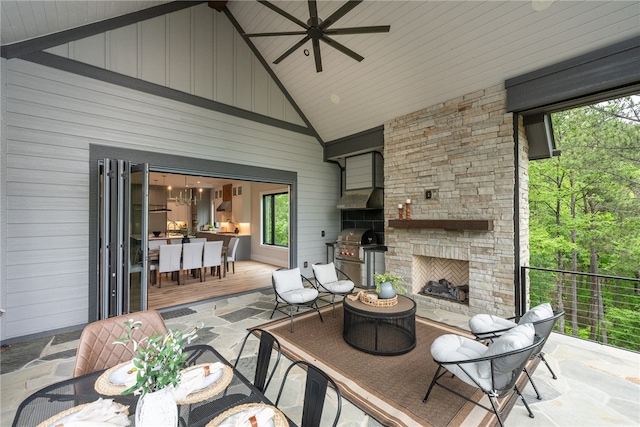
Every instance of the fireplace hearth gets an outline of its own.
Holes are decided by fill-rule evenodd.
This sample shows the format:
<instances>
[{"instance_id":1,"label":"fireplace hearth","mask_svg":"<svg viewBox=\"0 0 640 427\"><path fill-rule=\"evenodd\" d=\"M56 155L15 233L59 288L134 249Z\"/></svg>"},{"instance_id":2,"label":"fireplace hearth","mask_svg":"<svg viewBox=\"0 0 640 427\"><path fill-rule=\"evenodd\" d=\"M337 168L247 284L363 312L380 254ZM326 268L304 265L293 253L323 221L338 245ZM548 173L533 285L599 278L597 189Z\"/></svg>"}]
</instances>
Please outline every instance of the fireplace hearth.
<instances>
[{"instance_id":1,"label":"fireplace hearth","mask_svg":"<svg viewBox=\"0 0 640 427\"><path fill-rule=\"evenodd\" d=\"M443 278L438 281L429 280L420 292L421 294L454 301L461 303L468 304L469 286L467 285L463 285L457 286L445 279Z\"/></svg>"}]
</instances>

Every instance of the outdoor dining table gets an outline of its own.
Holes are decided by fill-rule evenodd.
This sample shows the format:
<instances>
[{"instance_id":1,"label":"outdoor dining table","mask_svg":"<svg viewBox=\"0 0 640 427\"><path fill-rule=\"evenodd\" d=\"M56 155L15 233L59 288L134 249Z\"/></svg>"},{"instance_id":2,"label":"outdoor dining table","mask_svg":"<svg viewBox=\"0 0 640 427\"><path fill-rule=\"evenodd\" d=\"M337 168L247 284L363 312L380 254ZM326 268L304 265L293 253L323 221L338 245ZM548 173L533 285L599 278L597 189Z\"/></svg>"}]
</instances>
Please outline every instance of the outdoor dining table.
<instances>
[{"instance_id":1,"label":"outdoor dining table","mask_svg":"<svg viewBox=\"0 0 640 427\"><path fill-rule=\"evenodd\" d=\"M24 400L19 406L12 427L26 426L33 427L57 415L74 407L96 401L100 398L111 399L117 403L129 406L129 418L133 426L138 397L132 394L124 395L107 395L99 393L95 387L96 383L106 370L96 372L59 382L46 387L36 392ZM178 405L179 426L205 426L219 415L229 411L240 405L251 404L265 404L273 406L269 399L252 384L219 353L209 345L193 345L184 349L190 356L188 360L189 365L220 362L233 369L233 376L229 385L217 394L201 401ZM287 418L286 420L291 427L296 425Z\"/></svg>"}]
</instances>

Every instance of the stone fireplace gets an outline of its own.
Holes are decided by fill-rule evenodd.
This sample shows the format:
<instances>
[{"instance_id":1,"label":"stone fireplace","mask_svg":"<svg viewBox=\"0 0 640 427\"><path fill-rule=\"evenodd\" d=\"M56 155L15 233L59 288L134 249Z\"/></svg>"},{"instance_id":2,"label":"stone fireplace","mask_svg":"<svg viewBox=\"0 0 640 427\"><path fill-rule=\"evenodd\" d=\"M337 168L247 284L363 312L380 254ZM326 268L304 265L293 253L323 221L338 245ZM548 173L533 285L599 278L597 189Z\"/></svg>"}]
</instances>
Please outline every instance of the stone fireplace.
<instances>
[{"instance_id":1,"label":"stone fireplace","mask_svg":"<svg viewBox=\"0 0 640 427\"><path fill-rule=\"evenodd\" d=\"M519 266L528 264L527 145L521 122L518 126L519 147L515 145L513 115L506 112L506 92L502 85L462 96L385 123L384 157L385 161L385 242L388 249L385 255L386 270L404 277L403 283L418 304L471 316L477 313L489 313L507 317L514 314L515 298L515 279ZM469 285L467 300L463 302L434 297L420 292L427 281L441 279L455 286ZM411 220L398 219L398 205L403 203L411 198ZM428 189L432 198L425 197Z\"/></svg>"},{"instance_id":2,"label":"stone fireplace","mask_svg":"<svg viewBox=\"0 0 640 427\"><path fill-rule=\"evenodd\" d=\"M412 293L440 298L468 305L469 275L469 262L464 260L459 260L435 257L414 256L413 261L412 276L413 280L412 287Z\"/></svg>"}]
</instances>

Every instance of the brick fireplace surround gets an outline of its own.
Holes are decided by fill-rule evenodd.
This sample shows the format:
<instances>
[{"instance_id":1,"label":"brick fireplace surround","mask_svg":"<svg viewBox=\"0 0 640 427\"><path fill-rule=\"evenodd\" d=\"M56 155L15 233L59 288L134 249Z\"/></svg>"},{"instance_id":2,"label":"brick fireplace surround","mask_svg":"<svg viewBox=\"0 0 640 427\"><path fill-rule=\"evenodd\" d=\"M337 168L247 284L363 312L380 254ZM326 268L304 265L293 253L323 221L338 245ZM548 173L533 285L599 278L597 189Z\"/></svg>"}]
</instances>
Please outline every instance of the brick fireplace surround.
<instances>
[{"instance_id":1,"label":"brick fireplace surround","mask_svg":"<svg viewBox=\"0 0 640 427\"><path fill-rule=\"evenodd\" d=\"M385 165L385 238L388 249L385 255L386 270L404 277L403 283L417 303L470 316L477 313L490 313L508 317L514 313L514 274L518 267L514 253L518 238L520 246L520 265L528 265L528 147L522 124L519 124L518 170L519 188L519 235L515 237L515 176L513 114L506 112L506 93L502 85L459 97L385 123L384 153ZM428 279L438 281L441 277L428 277L430 259L461 261L457 265L468 266L469 298L468 305L418 294ZM488 230L446 229L426 223L424 227L417 220L484 220L492 225ZM398 205L407 199L411 198L411 226L397 226ZM425 200L426 189L437 190L437 199Z\"/></svg>"}]
</instances>

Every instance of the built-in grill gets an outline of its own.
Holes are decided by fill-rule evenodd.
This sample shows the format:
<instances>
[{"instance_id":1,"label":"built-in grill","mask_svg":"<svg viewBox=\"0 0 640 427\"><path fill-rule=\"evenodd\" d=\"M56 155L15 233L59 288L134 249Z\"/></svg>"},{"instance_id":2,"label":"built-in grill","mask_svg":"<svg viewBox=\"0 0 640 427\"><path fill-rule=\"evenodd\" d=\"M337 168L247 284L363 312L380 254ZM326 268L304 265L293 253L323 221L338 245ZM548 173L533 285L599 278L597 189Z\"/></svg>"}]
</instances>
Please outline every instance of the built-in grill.
<instances>
[{"instance_id":1,"label":"built-in grill","mask_svg":"<svg viewBox=\"0 0 640 427\"><path fill-rule=\"evenodd\" d=\"M373 273L384 269L384 258L383 254L384 246L377 243L376 236L373 230L365 229L350 228L342 230L338 236L334 248L334 258L336 267L348 275L357 287L364 288L369 288L374 286L373 277Z\"/></svg>"}]
</instances>

